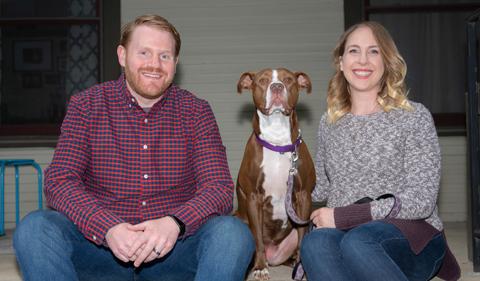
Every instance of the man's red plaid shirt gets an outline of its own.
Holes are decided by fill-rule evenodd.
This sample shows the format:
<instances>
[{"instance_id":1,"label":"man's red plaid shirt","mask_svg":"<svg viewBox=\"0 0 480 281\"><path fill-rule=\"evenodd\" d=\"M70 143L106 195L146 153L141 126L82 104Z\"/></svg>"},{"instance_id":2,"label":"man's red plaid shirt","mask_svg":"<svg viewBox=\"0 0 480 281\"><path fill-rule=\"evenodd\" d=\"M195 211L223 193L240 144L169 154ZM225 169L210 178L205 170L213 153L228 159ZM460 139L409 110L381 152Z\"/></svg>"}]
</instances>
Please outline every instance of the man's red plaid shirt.
<instances>
[{"instance_id":1,"label":"man's red plaid shirt","mask_svg":"<svg viewBox=\"0 0 480 281\"><path fill-rule=\"evenodd\" d=\"M173 214L186 224L186 236L193 234L209 217L231 212L233 200L233 184L227 163L225 151L213 113L208 103L173 85L164 93L163 98L146 113L127 90L123 74L118 80L97 85L72 97L62 127L61 135L51 165L46 169L45 192L49 206L63 213L74 222L86 238L98 244L103 244L107 230L120 222L136 223Z\"/></svg>"}]
</instances>

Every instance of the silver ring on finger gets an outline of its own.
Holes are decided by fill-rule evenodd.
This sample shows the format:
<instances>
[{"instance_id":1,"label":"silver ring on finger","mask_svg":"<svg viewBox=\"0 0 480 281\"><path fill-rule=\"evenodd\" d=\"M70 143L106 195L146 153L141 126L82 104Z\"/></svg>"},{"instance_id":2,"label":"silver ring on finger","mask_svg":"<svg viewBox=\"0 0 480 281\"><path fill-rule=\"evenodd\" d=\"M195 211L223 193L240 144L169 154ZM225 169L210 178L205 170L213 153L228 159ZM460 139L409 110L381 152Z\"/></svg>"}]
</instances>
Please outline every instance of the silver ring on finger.
<instances>
[{"instance_id":1,"label":"silver ring on finger","mask_svg":"<svg viewBox=\"0 0 480 281\"><path fill-rule=\"evenodd\" d=\"M160 256L161 252L156 250L155 246L152 251L158 256Z\"/></svg>"}]
</instances>

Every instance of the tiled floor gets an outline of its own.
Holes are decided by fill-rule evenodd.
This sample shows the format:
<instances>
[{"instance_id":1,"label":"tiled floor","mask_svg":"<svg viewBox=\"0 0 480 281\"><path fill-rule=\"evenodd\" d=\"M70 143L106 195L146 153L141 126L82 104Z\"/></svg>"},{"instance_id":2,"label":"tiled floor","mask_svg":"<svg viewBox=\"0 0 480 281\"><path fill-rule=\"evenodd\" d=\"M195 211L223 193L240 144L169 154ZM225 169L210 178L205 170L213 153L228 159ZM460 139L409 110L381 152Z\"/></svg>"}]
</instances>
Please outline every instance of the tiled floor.
<instances>
[{"instance_id":1,"label":"tiled floor","mask_svg":"<svg viewBox=\"0 0 480 281\"><path fill-rule=\"evenodd\" d=\"M468 260L467 239L467 227L466 223L446 223L446 234L451 248L459 263L462 270L462 278L459 280L468 281L480 281L480 273L474 273L473 270L472 263ZM17 281L21 280L15 260L15 258L11 250L11 231L7 231L7 235L0 237L0 281ZM271 268L271 281L290 281L291 269L284 266ZM248 278L249 281L254 279ZM435 278L436 281L441 279Z\"/></svg>"}]
</instances>

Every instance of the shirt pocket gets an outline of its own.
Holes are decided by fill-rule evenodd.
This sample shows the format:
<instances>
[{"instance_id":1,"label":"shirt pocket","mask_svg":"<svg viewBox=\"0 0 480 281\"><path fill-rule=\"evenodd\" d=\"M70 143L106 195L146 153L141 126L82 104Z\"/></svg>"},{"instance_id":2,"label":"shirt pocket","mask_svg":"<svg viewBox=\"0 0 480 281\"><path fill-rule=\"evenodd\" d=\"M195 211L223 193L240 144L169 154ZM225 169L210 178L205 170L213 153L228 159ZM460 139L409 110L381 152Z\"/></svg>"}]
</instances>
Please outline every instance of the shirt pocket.
<instances>
[{"instance_id":1,"label":"shirt pocket","mask_svg":"<svg viewBox=\"0 0 480 281\"><path fill-rule=\"evenodd\" d=\"M188 143L187 139L179 137L169 137L160 139L157 143L157 151L153 155L153 164L156 168L158 184L157 186L161 189L170 189L183 186L193 178L193 173L190 168L188 153Z\"/></svg>"}]
</instances>

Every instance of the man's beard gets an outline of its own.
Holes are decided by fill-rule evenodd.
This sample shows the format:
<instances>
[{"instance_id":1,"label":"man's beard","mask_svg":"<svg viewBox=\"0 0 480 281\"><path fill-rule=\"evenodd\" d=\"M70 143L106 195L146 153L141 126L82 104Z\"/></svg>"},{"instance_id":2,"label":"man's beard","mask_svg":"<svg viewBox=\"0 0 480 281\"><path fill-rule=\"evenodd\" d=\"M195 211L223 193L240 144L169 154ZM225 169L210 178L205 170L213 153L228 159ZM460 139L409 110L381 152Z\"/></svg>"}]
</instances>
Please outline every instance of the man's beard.
<instances>
[{"instance_id":1,"label":"man's beard","mask_svg":"<svg viewBox=\"0 0 480 281\"><path fill-rule=\"evenodd\" d=\"M125 70L125 76L128 84L133 91L140 96L147 99L155 99L159 98L170 85L172 81L168 81L163 80L163 84L155 83L153 81L147 82L148 78L142 78L142 72L155 73L159 74L161 78L166 79L166 75L161 69L149 67L140 68L136 71L131 71L126 65Z\"/></svg>"}]
</instances>

